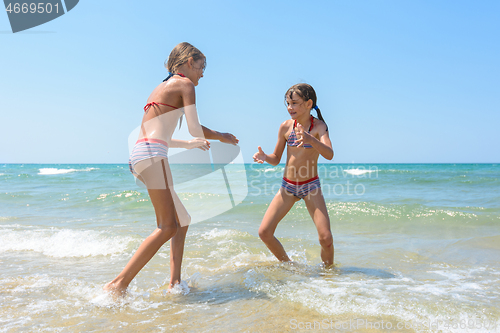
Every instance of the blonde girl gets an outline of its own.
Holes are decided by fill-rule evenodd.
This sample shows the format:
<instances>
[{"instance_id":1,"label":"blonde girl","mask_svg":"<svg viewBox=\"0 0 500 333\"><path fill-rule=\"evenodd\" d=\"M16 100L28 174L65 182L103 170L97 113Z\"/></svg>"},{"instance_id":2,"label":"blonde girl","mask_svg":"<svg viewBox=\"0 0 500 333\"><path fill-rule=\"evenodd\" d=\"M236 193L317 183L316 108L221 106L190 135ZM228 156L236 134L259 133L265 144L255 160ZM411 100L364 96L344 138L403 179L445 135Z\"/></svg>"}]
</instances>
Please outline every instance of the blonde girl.
<instances>
[{"instance_id":1,"label":"blonde girl","mask_svg":"<svg viewBox=\"0 0 500 333\"><path fill-rule=\"evenodd\" d=\"M180 43L171 51L166 66L169 72L168 77L154 89L147 101L144 111L139 138L133 148L129 162L130 170L146 187L155 211L157 227L142 243L120 274L104 286L104 290L120 295L124 293L132 280L167 240L171 240L170 253L170 266L171 270L170 287L181 282L181 268L185 239L190 221L190 216L174 191L171 173L168 161L168 147L198 148L207 151L210 147L209 140L218 140L222 142L236 145L238 141L232 134L215 132L199 124L195 102L195 87L203 76L206 60L205 56L196 48L188 43ZM195 139L189 141L173 140L172 135L177 124L182 116L185 116L189 131Z\"/></svg>"}]
</instances>

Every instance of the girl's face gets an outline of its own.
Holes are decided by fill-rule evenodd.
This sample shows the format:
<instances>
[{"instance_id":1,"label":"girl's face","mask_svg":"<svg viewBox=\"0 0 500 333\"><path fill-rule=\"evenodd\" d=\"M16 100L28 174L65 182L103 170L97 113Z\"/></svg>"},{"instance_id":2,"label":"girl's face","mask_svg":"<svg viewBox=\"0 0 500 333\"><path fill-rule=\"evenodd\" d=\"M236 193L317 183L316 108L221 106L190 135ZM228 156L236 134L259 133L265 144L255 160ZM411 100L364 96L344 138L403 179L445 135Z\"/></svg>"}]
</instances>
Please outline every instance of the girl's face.
<instances>
[{"instance_id":1,"label":"girl's face","mask_svg":"<svg viewBox=\"0 0 500 333\"><path fill-rule=\"evenodd\" d=\"M192 59L188 61L190 65L189 68L189 73L182 73L185 75L192 81L195 86L197 86L201 77L203 77L204 72L205 68L205 59L200 59L196 61Z\"/></svg>"},{"instance_id":2,"label":"girl's face","mask_svg":"<svg viewBox=\"0 0 500 333\"><path fill-rule=\"evenodd\" d=\"M299 96L294 92L293 92L291 96L292 97L288 96L286 98L287 110L289 113L292 119L295 119L300 118L305 114L309 115L312 105L312 100L305 101Z\"/></svg>"}]
</instances>

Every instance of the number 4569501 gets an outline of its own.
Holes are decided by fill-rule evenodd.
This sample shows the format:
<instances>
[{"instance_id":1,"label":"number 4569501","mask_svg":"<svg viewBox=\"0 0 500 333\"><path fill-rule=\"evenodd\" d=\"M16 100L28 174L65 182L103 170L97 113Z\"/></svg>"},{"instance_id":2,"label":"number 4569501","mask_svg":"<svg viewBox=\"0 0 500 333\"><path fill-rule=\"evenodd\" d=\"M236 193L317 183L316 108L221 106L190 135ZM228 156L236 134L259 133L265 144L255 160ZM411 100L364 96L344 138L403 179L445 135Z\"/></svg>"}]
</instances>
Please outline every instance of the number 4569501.
<instances>
[{"instance_id":1,"label":"number 4569501","mask_svg":"<svg viewBox=\"0 0 500 333\"><path fill-rule=\"evenodd\" d=\"M55 12L58 13L59 9L59 5L57 2L54 6L50 3L21 3L23 4L17 3L14 4L10 3L6 8L6 10L9 14L13 13L17 14L21 13L25 14L30 13L46 13L51 14L55 6Z\"/></svg>"}]
</instances>

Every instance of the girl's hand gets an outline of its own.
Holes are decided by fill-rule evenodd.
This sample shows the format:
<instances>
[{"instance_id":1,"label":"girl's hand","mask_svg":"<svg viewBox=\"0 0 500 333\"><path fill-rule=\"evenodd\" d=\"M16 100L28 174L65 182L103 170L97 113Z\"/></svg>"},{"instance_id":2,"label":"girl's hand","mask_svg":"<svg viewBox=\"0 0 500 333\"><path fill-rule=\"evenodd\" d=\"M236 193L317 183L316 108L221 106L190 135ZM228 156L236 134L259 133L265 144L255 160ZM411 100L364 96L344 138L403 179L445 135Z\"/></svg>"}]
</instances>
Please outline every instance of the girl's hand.
<instances>
[{"instance_id":1,"label":"girl's hand","mask_svg":"<svg viewBox=\"0 0 500 333\"><path fill-rule=\"evenodd\" d=\"M312 135L305 131L301 124L297 124L297 132L296 130L297 140L295 141L299 142L299 145L296 147L303 147L304 144L308 144L312 146L312 143L314 138Z\"/></svg>"},{"instance_id":2,"label":"girl's hand","mask_svg":"<svg viewBox=\"0 0 500 333\"><path fill-rule=\"evenodd\" d=\"M204 139L200 138L196 138L194 139L193 139L188 142L189 146L188 150L189 149L198 148L204 151L206 151L210 149L210 142Z\"/></svg>"},{"instance_id":3,"label":"girl's hand","mask_svg":"<svg viewBox=\"0 0 500 333\"><path fill-rule=\"evenodd\" d=\"M229 133L219 133L221 134L221 138L218 140L221 142L230 144L235 145L237 145L239 141L235 136Z\"/></svg>"},{"instance_id":4,"label":"girl's hand","mask_svg":"<svg viewBox=\"0 0 500 333\"><path fill-rule=\"evenodd\" d=\"M263 151L260 145L258 148L258 152L253 155L253 161L261 164L265 162L267 156Z\"/></svg>"}]
</instances>

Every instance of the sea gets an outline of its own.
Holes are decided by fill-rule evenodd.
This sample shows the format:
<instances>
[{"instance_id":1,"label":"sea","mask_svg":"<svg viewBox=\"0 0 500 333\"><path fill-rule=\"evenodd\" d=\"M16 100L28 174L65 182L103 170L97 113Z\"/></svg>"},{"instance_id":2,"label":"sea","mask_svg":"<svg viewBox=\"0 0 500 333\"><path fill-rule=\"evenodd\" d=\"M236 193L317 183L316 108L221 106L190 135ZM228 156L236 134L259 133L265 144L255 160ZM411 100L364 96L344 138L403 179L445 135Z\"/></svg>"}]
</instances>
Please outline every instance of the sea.
<instances>
[{"instance_id":1,"label":"sea","mask_svg":"<svg viewBox=\"0 0 500 333\"><path fill-rule=\"evenodd\" d=\"M193 217L186 240L181 284L169 291L169 242L165 244L132 282L125 297L116 298L103 292L102 287L120 272L141 243L156 227L155 214L146 189L136 184L126 164L0 164L0 332L304 332L319 331L344 332L500 332L500 164L319 164L318 170L334 236L335 266L328 269L322 266L317 231L303 201L298 201L278 226L275 234L291 258L291 263L279 263L258 237L258 229L265 212L280 186L285 165L229 164L223 166L205 165L172 165L175 189Z\"/></svg>"}]
</instances>

